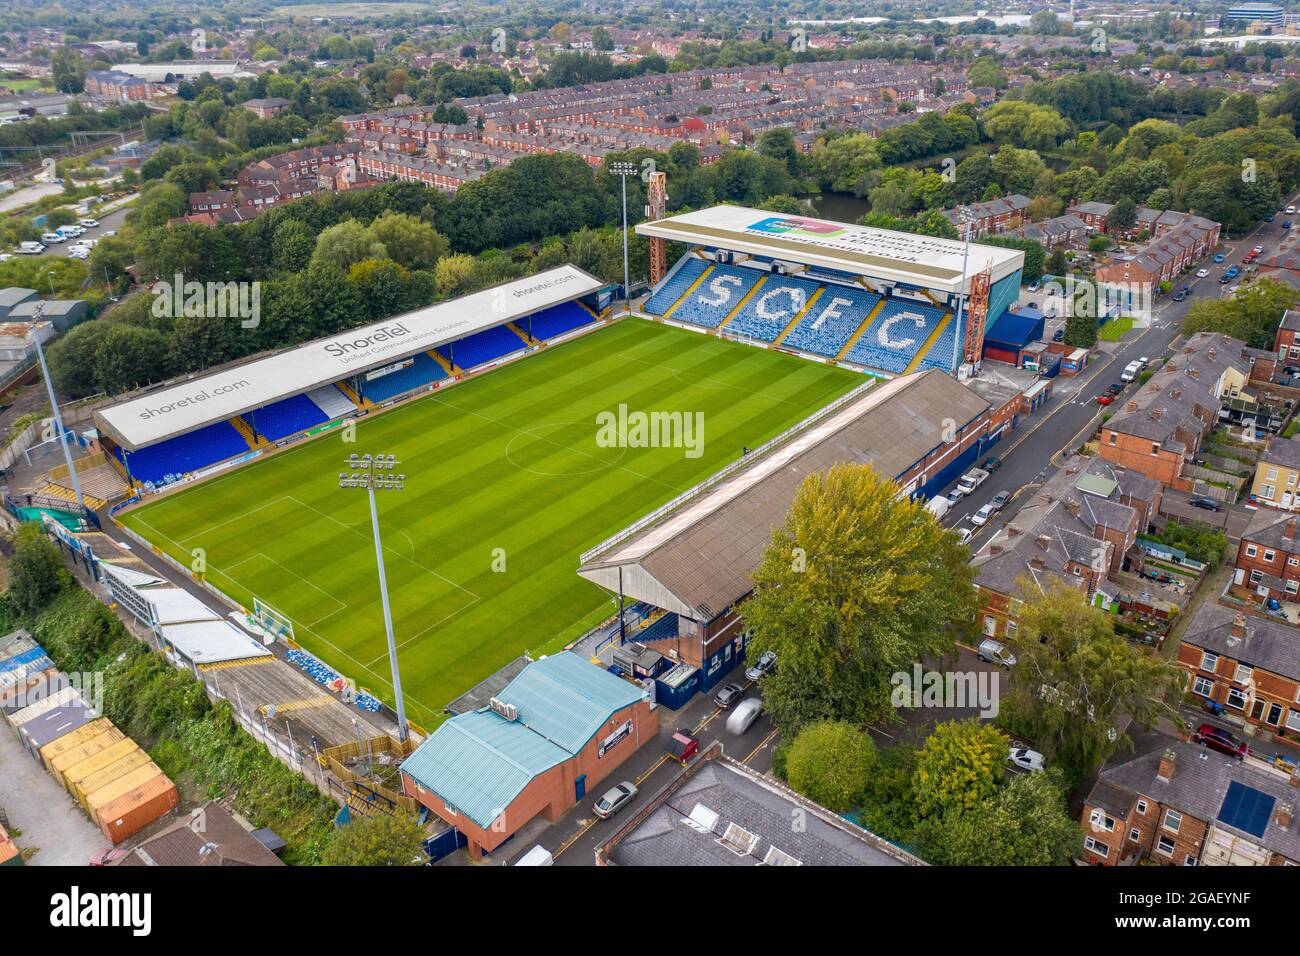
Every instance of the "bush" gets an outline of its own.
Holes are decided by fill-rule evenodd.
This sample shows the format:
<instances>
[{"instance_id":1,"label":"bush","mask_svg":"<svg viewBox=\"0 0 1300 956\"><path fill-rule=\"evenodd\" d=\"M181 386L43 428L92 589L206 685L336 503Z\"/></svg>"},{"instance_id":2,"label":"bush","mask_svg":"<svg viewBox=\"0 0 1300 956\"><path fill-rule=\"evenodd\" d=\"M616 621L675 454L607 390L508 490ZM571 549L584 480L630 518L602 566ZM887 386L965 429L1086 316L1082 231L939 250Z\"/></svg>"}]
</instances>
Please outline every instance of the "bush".
<instances>
[{"instance_id":1,"label":"bush","mask_svg":"<svg viewBox=\"0 0 1300 956\"><path fill-rule=\"evenodd\" d=\"M801 794L831 810L846 811L859 804L865 791L867 778L875 761L875 747L870 737L846 722L824 721L810 724L796 736L786 757L786 770L789 784Z\"/></svg>"}]
</instances>

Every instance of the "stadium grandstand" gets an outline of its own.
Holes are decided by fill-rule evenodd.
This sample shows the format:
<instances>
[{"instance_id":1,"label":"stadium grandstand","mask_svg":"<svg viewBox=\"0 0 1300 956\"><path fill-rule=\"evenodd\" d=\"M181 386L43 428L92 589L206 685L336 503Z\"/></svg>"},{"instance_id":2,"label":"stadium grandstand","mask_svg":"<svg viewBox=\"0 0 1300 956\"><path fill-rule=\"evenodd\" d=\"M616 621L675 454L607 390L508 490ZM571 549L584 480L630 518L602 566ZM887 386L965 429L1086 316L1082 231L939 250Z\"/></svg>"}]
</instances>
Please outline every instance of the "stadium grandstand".
<instances>
[{"instance_id":1,"label":"stadium grandstand","mask_svg":"<svg viewBox=\"0 0 1300 956\"><path fill-rule=\"evenodd\" d=\"M251 358L180 382L164 383L95 412L102 443L129 482L143 492L158 489L256 458L266 450L336 427L346 419L423 394L599 323L611 293L604 283L570 264L536 275L268 355Z\"/></svg>"},{"instance_id":2,"label":"stadium grandstand","mask_svg":"<svg viewBox=\"0 0 1300 956\"><path fill-rule=\"evenodd\" d=\"M720 206L640 224L635 230L655 242L682 242L689 250L661 277L655 277L642 311L664 321L861 370L882 378L930 369L957 372L964 365L979 367L984 332L1018 299L1024 258L1019 250L976 244L966 245L958 241L731 206Z\"/></svg>"}]
</instances>

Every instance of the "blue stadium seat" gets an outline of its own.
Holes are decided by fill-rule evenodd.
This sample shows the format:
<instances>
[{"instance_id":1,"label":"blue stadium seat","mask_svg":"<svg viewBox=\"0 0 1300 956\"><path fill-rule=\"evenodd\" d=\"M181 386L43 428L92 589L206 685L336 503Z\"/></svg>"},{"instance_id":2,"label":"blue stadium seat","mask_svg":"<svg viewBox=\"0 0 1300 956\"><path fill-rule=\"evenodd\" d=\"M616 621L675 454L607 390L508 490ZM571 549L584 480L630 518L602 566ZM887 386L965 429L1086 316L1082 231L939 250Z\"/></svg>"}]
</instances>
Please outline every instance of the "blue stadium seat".
<instances>
[{"instance_id":1,"label":"blue stadium seat","mask_svg":"<svg viewBox=\"0 0 1300 956\"><path fill-rule=\"evenodd\" d=\"M946 311L933 305L910 299L891 297L877 315L874 321L846 356L848 361L895 374L901 374L941 321Z\"/></svg>"},{"instance_id":2,"label":"blue stadium seat","mask_svg":"<svg viewBox=\"0 0 1300 956\"><path fill-rule=\"evenodd\" d=\"M244 438L229 421L222 421L131 452L116 449L115 453L136 480L158 484L178 479L188 473L249 451L249 447Z\"/></svg>"},{"instance_id":3,"label":"blue stadium seat","mask_svg":"<svg viewBox=\"0 0 1300 956\"><path fill-rule=\"evenodd\" d=\"M596 321L594 315L576 303L569 302L545 310L530 317L518 320L516 324L527 331L535 338L541 340L548 340L585 325Z\"/></svg>"},{"instance_id":4,"label":"blue stadium seat","mask_svg":"<svg viewBox=\"0 0 1300 956\"><path fill-rule=\"evenodd\" d=\"M689 255L677 271L660 283L643 307L646 312L657 315L663 315L698 278L705 270L710 263Z\"/></svg>"},{"instance_id":5,"label":"blue stadium seat","mask_svg":"<svg viewBox=\"0 0 1300 956\"><path fill-rule=\"evenodd\" d=\"M810 300L821 285L799 278L771 275L727 326L727 331L746 334L767 342L773 342Z\"/></svg>"},{"instance_id":6,"label":"blue stadium seat","mask_svg":"<svg viewBox=\"0 0 1300 956\"><path fill-rule=\"evenodd\" d=\"M800 322L781 343L784 347L830 357L838 355L880 300L880 296L862 289L827 283L819 299Z\"/></svg>"},{"instance_id":7,"label":"blue stadium seat","mask_svg":"<svg viewBox=\"0 0 1300 956\"><path fill-rule=\"evenodd\" d=\"M289 435L304 431L328 420L327 414L305 395L298 395L255 410L245 416L256 433L272 442Z\"/></svg>"},{"instance_id":8,"label":"blue stadium seat","mask_svg":"<svg viewBox=\"0 0 1300 956\"><path fill-rule=\"evenodd\" d=\"M523 341L504 324L478 332L464 338L438 348L438 352L463 369L469 369L525 348Z\"/></svg>"},{"instance_id":9,"label":"blue stadium seat","mask_svg":"<svg viewBox=\"0 0 1300 956\"><path fill-rule=\"evenodd\" d=\"M401 370L370 380L363 380L361 387L363 397L373 402L382 402L447 377L447 373L442 366L427 354L421 353L414 356L413 364Z\"/></svg>"},{"instance_id":10,"label":"blue stadium seat","mask_svg":"<svg viewBox=\"0 0 1300 956\"><path fill-rule=\"evenodd\" d=\"M925 355L918 367L918 371L935 368L952 371L953 349L957 333L957 323L954 317Z\"/></svg>"},{"instance_id":11,"label":"blue stadium seat","mask_svg":"<svg viewBox=\"0 0 1300 956\"><path fill-rule=\"evenodd\" d=\"M708 328L717 328L726 317L765 274L754 269L720 264L715 266L703 283L674 310L670 318Z\"/></svg>"}]
</instances>

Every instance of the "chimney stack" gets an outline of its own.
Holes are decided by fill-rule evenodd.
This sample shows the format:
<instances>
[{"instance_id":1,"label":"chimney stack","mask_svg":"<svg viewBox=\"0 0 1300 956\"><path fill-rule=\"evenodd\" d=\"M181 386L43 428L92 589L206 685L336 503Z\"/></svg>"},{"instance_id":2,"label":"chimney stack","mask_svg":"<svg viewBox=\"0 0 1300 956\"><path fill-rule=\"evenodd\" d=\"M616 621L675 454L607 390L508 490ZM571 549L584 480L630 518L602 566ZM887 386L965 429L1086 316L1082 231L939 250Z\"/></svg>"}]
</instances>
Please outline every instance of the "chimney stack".
<instances>
[{"instance_id":1,"label":"chimney stack","mask_svg":"<svg viewBox=\"0 0 1300 956\"><path fill-rule=\"evenodd\" d=\"M1150 412L1151 417L1155 420L1160 420L1162 413L1162 408L1157 405L1151 407Z\"/></svg>"},{"instance_id":2,"label":"chimney stack","mask_svg":"<svg viewBox=\"0 0 1300 956\"><path fill-rule=\"evenodd\" d=\"M1279 829L1288 830L1291 822L1293 809L1292 805L1287 802L1280 802L1277 807L1275 821Z\"/></svg>"},{"instance_id":3,"label":"chimney stack","mask_svg":"<svg viewBox=\"0 0 1300 956\"><path fill-rule=\"evenodd\" d=\"M1065 507L1070 514L1074 516L1078 516L1080 509L1080 503L1076 500L1071 499L1065 501Z\"/></svg>"},{"instance_id":4,"label":"chimney stack","mask_svg":"<svg viewBox=\"0 0 1300 956\"><path fill-rule=\"evenodd\" d=\"M1046 551L1049 549L1051 540L1049 535L1045 534L1040 534L1036 539L1039 547L1042 551Z\"/></svg>"},{"instance_id":5,"label":"chimney stack","mask_svg":"<svg viewBox=\"0 0 1300 956\"><path fill-rule=\"evenodd\" d=\"M1165 750L1161 757L1158 768L1157 779L1167 784L1172 778L1174 772L1176 760L1176 752L1171 748Z\"/></svg>"},{"instance_id":6,"label":"chimney stack","mask_svg":"<svg viewBox=\"0 0 1300 956\"><path fill-rule=\"evenodd\" d=\"M1234 613L1233 623L1231 627L1231 636L1239 640L1246 636L1246 618L1243 612L1238 611Z\"/></svg>"},{"instance_id":7,"label":"chimney stack","mask_svg":"<svg viewBox=\"0 0 1300 956\"><path fill-rule=\"evenodd\" d=\"M1134 401L1129 401L1126 406L1126 411L1131 413L1138 411L1138 404Z\"/></svg>"},{"instance_id":8,"label":"chimney stack","mask_svg":"<svg viewBox=\"0 0 1300 956\"><path fill-rule=\"evenodd\" d=\"M1035 570L1043 570L1045 566L1043 559L1038 555L1033 555L1029 562L1031 567Z\"/></svg>"},{"instance_id":9,"label":"chimney stack","mask_svg":"<svg viewBox=\"0 0 1300 956\"><path fill-rule=\"evenodd\" d=\"M1289 779L1291 785L1294 787L1300 788L1300 767L1293 770Z\"/></svg>"}]
</instances>

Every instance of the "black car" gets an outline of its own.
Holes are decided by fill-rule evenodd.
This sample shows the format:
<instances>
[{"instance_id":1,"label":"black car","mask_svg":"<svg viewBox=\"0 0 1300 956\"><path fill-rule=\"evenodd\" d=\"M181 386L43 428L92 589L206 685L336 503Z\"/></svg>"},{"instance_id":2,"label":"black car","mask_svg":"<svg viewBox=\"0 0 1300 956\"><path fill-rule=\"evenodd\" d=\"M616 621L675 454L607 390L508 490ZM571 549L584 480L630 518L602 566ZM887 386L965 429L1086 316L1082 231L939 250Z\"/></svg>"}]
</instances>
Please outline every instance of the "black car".
<instances>
[{"instance_id":1,"label":"black car","mask_svg":"<svg viewBox=\"0 0 1300 956\"><path fill-rule=\"evenodd\" d=\"M1272 222L1276 219L1274 214L1269 214L1264 217L1264 222Z\"/></svg>"},{"instance_id":2,"label":"black car","mask_svg":"<svg viewBox=\"0 0 1300 956\"><path fill-rule=\"evenodd\" d=\"M985 460L982 466L983 469L991 474L999 469L1002 465L1002 461L999 457L991 456Z\"/></svg>"},{"instance_id":3,"label":"black car","mask_svg":"<svg viewBox=\"0 0 1300 956\"><path fill-rule=\"evenodd\" d=\"M714 702L716 706L724 710L729 709L741 700L744 695L743 689L736 684L732 683L728 683L721 688L714 697Z\"/></svg>"},{"instance_id":4,"label":"black car","mask_svg":"<svg viewBox=\"0 0 1300 956\"><path fill-rule=\"evenodd\" d=\"M1063 341L1064 337L1064 328L1057 330L1052 337L1052 341L1058 343Z\"/></svg>"},{"instance_id":5,"label":"black car","mask_svg":"<svg viewBox=\"0 0 1300 956\"><path fill-rule=\"evenodd\" d=\"M1108 387L1107 391L1113 395L1117 395L1122 391L1124 387L1122 383L1111 383Z\"/></svg>"},{"instance_id":6,"label":"black car","mask_svg":"<svg viewBox=\"0 0 1300 956\"><path fill-rule=\"evenodd\" d=\"M1173 301L1183 301L1187 296L1187 291L1184 289L1178 289L1173 295Z\"/></svg>"},{"instance_id":7,"label":"black car","mask_svg":"<svg viewBox=\"0 0 1300 956\"><path fill-rule=\"evenodd\" d=\"M1209 497L1194 497L1189 500L1189 504L1195 507L1210 511L1216 512L1220 511L1220 503L1214 499Z\"/></svg>"},{"instance_id":8,"label":"black car","mask_svg":"<svg viewBox=\"0 0 1300 956\"><path fill-rule=\"evenodd\" d=\"M1283 367L1282 371L1284 375L1293 376L1300 375L1300 366L1290 365Z\"/></svg>"}]
</instances>

